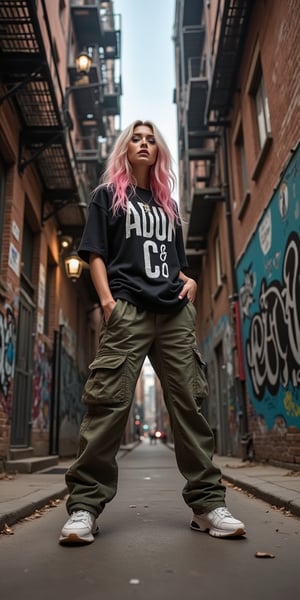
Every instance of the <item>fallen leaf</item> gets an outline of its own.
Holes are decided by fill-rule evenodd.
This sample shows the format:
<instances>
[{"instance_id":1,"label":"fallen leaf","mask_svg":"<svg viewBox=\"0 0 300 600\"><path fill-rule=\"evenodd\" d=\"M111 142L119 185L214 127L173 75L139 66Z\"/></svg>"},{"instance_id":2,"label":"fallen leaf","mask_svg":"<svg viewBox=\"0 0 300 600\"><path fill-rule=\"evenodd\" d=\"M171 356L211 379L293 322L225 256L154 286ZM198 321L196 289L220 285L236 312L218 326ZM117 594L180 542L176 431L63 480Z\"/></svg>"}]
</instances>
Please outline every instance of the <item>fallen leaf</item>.
<instances>
[{"instance_id":1,"label":"fallen leaf","mask_svg":"<svg viewBox=\"0 0 300 600\"><path fill-rule=\"evenodd\" d=\"M271 553L267 552L264 552L258 551L255 553L255 557L260 558L275 558L275 555Z\"/></svg>"},{"instance_id":2,"label":"fallen leaf","mask_svg":"<svg viewBox=\"0 0 300 600\"><path fill-rule=\"evenodd\" d=\"M5 523L3 528L1 532L0 533L6 535L13 535L14 533L13 529L11 528Z\"/></svg>"},{"instance_id":3,"label":"fallen leaf","mask_svg":"<svg viewBox=\"0 0 300 600\"><path fill-rule=\"evenodd\" d=\"M24 521L31 521L35 519L41 518L42 516L42 512L39 510L35 510L32 514L24 518Z\"/></svg>"},{"instance_id":4,"label":"fallen leaf","mask_svg":"<svg viewBox=\"0 0 300 600\"><path fill-rule=\"evenodd\" d=\"M56 507L60 504L61 501L58 499L54 499L56 500L50 500L49 502L45 507L45 508L49 508Z\"/></svg>"},{"instance_id":5,"label":"fallen leaf","mask_svg":"<svg viewBox=\"0 0 300 600\"><path fill-rule=\"evenodd\" d=\"M290 477L296 476L299 476L300 475L300 471L289 471L284 475Z\"/></svg>"},{"instance_id":6,"label":"fallen leaf","mask_svg":"<svg viewBox=\"0 0 300 600\"><path fill-rule=\"evenodd\" d=\"M12 475L5 473L0 473L0 479L6 481L4 480L8 481L13 480L15 479L14 475Z\"/></svg>"}]
</instances>

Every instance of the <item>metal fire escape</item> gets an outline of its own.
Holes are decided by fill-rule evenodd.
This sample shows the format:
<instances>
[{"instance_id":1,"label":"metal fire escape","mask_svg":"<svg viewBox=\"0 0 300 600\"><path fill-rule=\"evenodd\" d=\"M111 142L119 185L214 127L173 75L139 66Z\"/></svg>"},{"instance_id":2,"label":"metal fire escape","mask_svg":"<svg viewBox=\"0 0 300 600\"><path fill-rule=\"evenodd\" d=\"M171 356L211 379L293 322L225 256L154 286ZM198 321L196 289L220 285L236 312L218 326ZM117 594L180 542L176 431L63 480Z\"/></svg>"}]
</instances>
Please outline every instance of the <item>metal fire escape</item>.
<instances>
[{"instance_id":1,"label":"metal fire escape","mask_svg":"<svg viewBox=\"0 0 300 600\"><path fill-rule=\"evenodd\" d=\"M211 111L215 111L218 118L226 116L230 107L232 95L235 88L236 78L246 31L248 25L253 3L248 0L225 0L224 8L221 17L221 25L216 56L214 63L212 77L209 89L207 105L207 115Z\"/></svg>"},{"instance_id":2,"label":"metal fire escape","mask_svg":"<svg viewBox=\"0 0 300 600\"><path fill-rule=\"evenodd\" d=\"M191 274L200 275L202 257L206 252L208 234L217 203L225 200L220 179L217 175L219 170L217 150L220 136L220 126L226 117L235 82L237 68L246 22L250 12L249 3L245 0L229 0L225 1L221 17L221 26L217 54L213 68L213 75L209 74L212 58L205 53L205 44L206 28L204 24L204 4L203 0L196 3L192 0L178 0L177 5L177 40L181 67L178 75L177 94L179 101L179 158L184 164L183 172L184 180L183 190L184 198L183 204L188 217L188 224L185 241Z\"/></svg>"},{"instance_id":3,"label":"metal fire escape","mask_svg":"<svg viewBox=\"0 0 300 600\"><path fill-rule=\"evenodd\" d=\"M85 141L82 148L78 152L76 156L78 162L98 163L98 179L108 153L111 148L117 132L113 124L115 117L120 115L121 78L120 70L121 44L120 15L115 15L112 11L112 3L98 1L93 3L85 2L80 4L75 0L71 0L71 14L77 48L81 50L87 47L92 54L92 64L89 74L89 82L93 87L82 85L78 78L77 70L74 64L68 64L68 71L70 84L74 98L77 116L81 125L82 137ZM99 144L99 137L107 139L105 144Z\"/></svg>"},{"instance_id":4,"label":"metal fire escape","mask_svg":"<svg viewBox=\"0 0 300 600\"><path fill-rule=\"evenodd\" d=\"M121 84L108 89L109 77L104 78L106 65L120 55L120 30L116 30L111 12L111 2L105 2L106 9L100 9L105 4L99 0L92 4L87 0L79 3L75 0L71 0L71 13L78 52L84 47L93 48L96 61L91 70L88 83L95 86L76 87L75 67L70 65L68 69L70 84L69 88L63 89L58 71L56 52L53 44L45 0L39 3L39 15L36 0L0 0L0 103L11 101L19 116L20 126L18 169L21 174L33 162L39 173L43 189L43 220L56 216L59 227L71 227L81 232L86 220L87 190L78 165L95 161L102 164L106 157L99 156L98 136L116 135L106 118L120 113ZM71 135L72 121L68 108L70 92L74 93L76 112L84 142L75 148ZM46 50L44 39L45 34L50 48L50 55ZM106 27L108 13L110 26ZM42 34L41 25L46 26Z\"/></svg>"},{"instance_id":5,"label":"metal fire escape","mask_svg":"<svg viewBox=\"0 0 300 600\"><path fill-rule=\"evenodd\" d=\"M116 64L120 58L120 27L116 28L116 16L112 10L113 2L97 0L69 0L74 36L73 41L74 51L80 52L86 48L93 57L93 64L85 85L80 85L74 64L68 64L69 84L66 89L62 86L57 64L57 52L53 40L47 10L46 0L0 0L0 103L9 102L19 117L19 130L18 169L22 174L29 165L34 164L39 174L42 188L42 208L41 223L55 216L58 229L76 239L81 235L86 219L89 192L98 182L108 152L117 133L113 120L120 112L121 79L120 66ZM73 135L73 115L76 119L78 138ZM73 112L68 109L71 102Z\"/></svg>"},{"instance_id":6,"label":"metal fire escape","mask_svg":"<svg viewBox=\"0 0 300 600\"><path fill-rule=\"evenodd\" d=\"M63 93L57 71L50 68L37 15L35 0L2 0L0 4L0 78L2 90L0 101L12 100L20 120L20 128L18 169L22 173L30 163L35 163L43 185L43 203L49 202L60 208L72 204L72 219L79 225L84 224L84 214L80 205L80 195L78 191L78 181L76 175L74 150L57 98L63 103ZM51 44L51 52L54 56L54 50ZM69 214L65 214L66 220Z\"/></svg>"}]
</instances>

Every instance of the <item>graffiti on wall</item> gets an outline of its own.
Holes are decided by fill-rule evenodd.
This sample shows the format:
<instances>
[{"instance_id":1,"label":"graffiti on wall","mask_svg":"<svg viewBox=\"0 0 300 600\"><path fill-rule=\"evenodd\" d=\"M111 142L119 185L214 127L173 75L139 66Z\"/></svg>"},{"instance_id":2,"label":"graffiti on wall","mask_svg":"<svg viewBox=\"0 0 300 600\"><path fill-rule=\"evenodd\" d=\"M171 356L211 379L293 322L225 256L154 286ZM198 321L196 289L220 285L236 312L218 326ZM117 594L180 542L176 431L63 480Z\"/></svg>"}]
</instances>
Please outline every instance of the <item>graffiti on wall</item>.
<instances>
[{"instance_id":1,"label":"graffiti on wall","mask_svg":"<svg viewBox=\"0 0 300 600\"><path fill-rule=\"evenodd\" d=\"M46 349L45 344L39 341L37 345L33 371L33 404L32 413L33 429L44 430L49 430L49 416L51 399L52 377L52 361Z\"/></svg>"},{"instance_id":2,"label":"graffiti on wall","mask_svg":"<svg viewBox=\"0 0 300 600\"><path fill-rule=\"evenodd\" d=\"M85 409L81 399L82 392L84 383L86 378L79 372L75 362L62 347L61 366L61 375L60 408L59 414L60 418L59 440L60 454L63 456L73 456L77 449L77 443L80 426Z\"/></svg>"},{"instance_id":3,"label":"graffiti on wall","mask_svg":"<svg viewBox=\"0 0 300 600\"><path fill-rule=\"evenodd\" d=\"M67 317L66 317L63 312L60 308L59 317L59 321L61 326L63 326L63 344L66 351L74 360L76 360L77 344L77 337L76 333L70 325Z\"/></svg>"},{"instance_id":4,"label":"graffiti on wall","mask_svg":"<svg viewBox=\"0 0 300 600\"><path fill-rule=\"evenodd\" d=\"M79 426L83 415L84 409L81 399L82 392L85 380L85 378L79 373L75 363L71 357L67 353L63 347L62 351L61 364L61 389L60 420L64 419L66 417L75 423Z\"/></svg>"},{"instance_id":5,"label":"graffiti on wall","mask_svg":"<svg viewBox=\"0 0 300 600\"><path fill-rule=\"evenodd\" d=\"M14 310L9 304L5 304L4 312L0 311L0 404L6 415L11 415L12 399L12 385L14 374L16 347L16 322Z\"/></svg>"},{"instance_id":6,"label":"graffiti on wall","mask_svg":"<svg viewBox=\"0 0 300 600\"><path fill-rule=\"evenodd\" d=\"M242 333L248 392L257 415L264 420L270 431L278 420L283 418L287 426L300 426L300 150L298 149L286 170L279 186L271 200L238 266L237 273L240 292L240 304L242 324Z\"/></svg>"}]
</instances>

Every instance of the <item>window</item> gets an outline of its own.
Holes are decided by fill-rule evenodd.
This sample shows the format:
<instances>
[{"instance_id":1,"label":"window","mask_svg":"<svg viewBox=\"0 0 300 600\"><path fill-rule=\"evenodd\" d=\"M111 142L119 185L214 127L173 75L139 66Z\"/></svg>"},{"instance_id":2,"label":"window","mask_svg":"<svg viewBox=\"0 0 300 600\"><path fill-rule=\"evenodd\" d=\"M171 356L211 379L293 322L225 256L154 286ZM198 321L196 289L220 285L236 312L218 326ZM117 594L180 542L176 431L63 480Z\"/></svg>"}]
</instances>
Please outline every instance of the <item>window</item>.
<instances>
[{"instance_id":1,"label":"window","mask_svg":"<svg viewBox=\"0 0 300 600\"><path fill-rule=\"evenodd\" d=\"M24 222L23 232L22 255L22 271L29 281L32 281L32 276L33 254L33 248L34 236L28 224Z\"/></svg>"},{"instance_id":2,"label":"window","mask_svg":"<svg viewBox=\"0 0 300 600\"><path fill-rule=\"evenodd\" d=\"M214 288L213 295L213 299L216 300L221 292L225 278L223 272L222 262L221 243L219 232L217 230L214 240L214 260L215 262L213 272L214 280L213 284Z\"/></svg>"},{"instance_id":3,"label":"window","mask_svg":"<svg viewBox=\"0 0 300 600\"><path fill-rule=\"evenodd\" d=\"M254 131L254 136L257 154L257 160L251 176L252 180L257 180L259 176L264 163L272 143L271 124L268 100L260 57L259 46L257 46L254 55L248 78L248 82L246 88L252 99L252 104Z\"/></svg>"},{"instance_id":4,"label":"window","mask_svg":"<svg viewBox=\"0 0 300 600\"><path fill-rule=\"evenodd\" d=\"M21 259L22 270L21 275L22 287L28 294L32 299L34 294L34 290L32 280L33 263L34 251L34 234L26 221L24 221L23 230L22 252Z\"/></svg>"},{"instance_id":5,"label":"window","mask_svg":"<svg viewBox=\"0 0 300 600\"><path fill-rule=\"evenodd\" d=\"M243 131L241 127L236 140L236 145L238 153L239 174L240 186L240 193L242 199L247 192L248 188L248 179L246 163L245 149Z\"/></svg>"},{"instance_id":6,"label":"window","mask_svg":"<svg viewBox=\"0 0 300 600\"><path fill-rule=\"evenodd\" d=\"M218 233L215 238L215 257L216 277L216 287L219 288L222 284L222 270L221 259L221 255L220 238Z\"/></svg>"},{"instance_id":7,"label":"window","mask_svg":"<svg viewBox=\"0 0 300 600\"><path fill-rule=\"evenodd\" d=\"M257 121L258 133L260 148L261 149L263 148L271 131L269 110L268 99L266 95L264 81L260 71L259 82L256 91L254 95L255 100Z\"/></svg>"},{"instance_id":8,"label":"window","mask_svg":"<svg viewBox=\"0 0 300 600\"><path fill-rule=\"evenodd\" d=\"M248 174L245 149L243 129L241 122L241 117L239 117L235 132L233 139L234 139L236 159L235 162L236 166L235 175L236 175L235 182L235 192L238 203L238 218L241 219L249 202L250 198Z\"/></svg>"}]
</instances>

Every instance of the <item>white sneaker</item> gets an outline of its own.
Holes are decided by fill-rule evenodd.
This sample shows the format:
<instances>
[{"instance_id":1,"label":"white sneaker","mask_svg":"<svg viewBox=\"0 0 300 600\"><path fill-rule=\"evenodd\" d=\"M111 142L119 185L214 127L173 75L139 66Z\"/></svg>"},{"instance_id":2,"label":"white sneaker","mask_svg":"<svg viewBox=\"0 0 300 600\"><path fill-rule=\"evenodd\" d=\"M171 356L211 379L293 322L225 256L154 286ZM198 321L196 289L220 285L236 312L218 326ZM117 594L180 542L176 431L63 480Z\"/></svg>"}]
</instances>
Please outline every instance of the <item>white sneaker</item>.
<instances>
[{"instance_id":1,"label":"white sneaker","mask_svg":"<svg viewBox=\"0 0 300 600\"><path fill-rule=\"evenodd\" d=\"M60 544L85 543L90 543L94 541L94 536L100 532L94 515L87 511L83 510L72 512L70 517L62 529L59 541Z\"/></svg>"},{"instance_id":2,"label":"white sneaker","mask_svg":"<svg viewBox=\"0 0 300 600\"><path fill-rule=\"evenodd\" d=\"M199 514L194 514L190 525L191 529L198 531L207 531L211 536L218 537L237 537L245 534L246 532L244 523L233 517L226 507L219 507L207 513Z\"/></svg>"}]
</instances>

